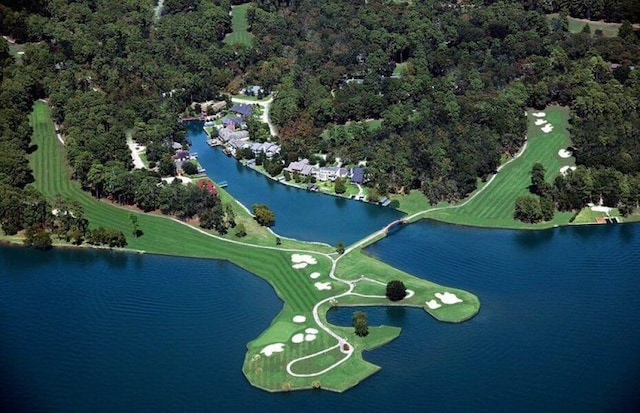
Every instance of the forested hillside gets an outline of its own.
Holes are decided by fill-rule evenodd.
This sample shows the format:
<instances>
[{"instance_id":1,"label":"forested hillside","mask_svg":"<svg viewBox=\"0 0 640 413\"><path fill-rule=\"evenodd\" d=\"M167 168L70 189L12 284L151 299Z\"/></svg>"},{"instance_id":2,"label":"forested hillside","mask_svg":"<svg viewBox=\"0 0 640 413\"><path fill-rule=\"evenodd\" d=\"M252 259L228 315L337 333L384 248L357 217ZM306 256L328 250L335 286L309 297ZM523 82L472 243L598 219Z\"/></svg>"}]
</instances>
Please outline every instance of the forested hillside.
<instances>
[{"instance_id":1,"label":"forested hillside","mask_svg":"<svg viewBox=\"0 0 640 413\"><path fill-rule=\"evenodd\" d=\"M30 129L26 120L34 99L47 98L66 143L66 153L72 176L89 192L133 205L147 186L158 179L157 172L133 173L125 133L148 146L155 162L167 158L173 141L183 142L184 131L175 119L190 103L223 98L222 92L237 92L242 86L256 84L277 91L271 111L272 120L279 126L283 163L320 154L351 164L366 160L367 184L381 194L421 189L432 202L460 200L476 188L477 180L492 174L503 159L516 153L525 141L526 126L525 109L555 103L572 107L571 132L579 170L553 182L554 200L559 208L577 208L581 202L598 201L601 196L629 211L640 202L640 107L640 40L630 23L637 22L637 0L589 2L567 1L437 1L257 0L246 11L253 45L223 43L231 29L230 7L241 2L230 0L167 0L159 17L155 18L153 0L105 1L107 0L0 1L0 28L13 43L0 39L0 62L3 66L0 111L3 153L0 181L19 192L33 179L24 158L29 148ZM608 38L589 32L570 34L566 15L624 21L617 37ZM148 210L161 206L158 193L143 202ZM379 130L358 122L372 119L382 120ZM10 50L18 45L25 52L18 61ZM571 180L587 180L578 192ZM352 123L348 133L335 125ZM545 14L560 12L551 22Z\"/></svg>"}]
</instances>

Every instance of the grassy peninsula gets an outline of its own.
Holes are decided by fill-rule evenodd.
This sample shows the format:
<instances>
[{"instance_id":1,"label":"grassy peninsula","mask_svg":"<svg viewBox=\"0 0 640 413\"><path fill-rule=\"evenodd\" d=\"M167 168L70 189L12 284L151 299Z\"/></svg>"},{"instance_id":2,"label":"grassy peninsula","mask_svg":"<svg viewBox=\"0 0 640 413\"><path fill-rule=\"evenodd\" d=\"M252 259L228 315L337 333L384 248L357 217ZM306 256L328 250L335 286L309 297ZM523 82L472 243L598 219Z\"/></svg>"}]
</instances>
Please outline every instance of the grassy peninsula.
<instances>
[{"instance_id":1,"label":"grassy peninsula","mask_svg":"<svg viewBox=\"0 0 640 413\"><path fill-rule=\"evenodd\" d=\"M383 231L348 248L342 256L326 245L284 240L282 245L275 247L275 234L259 226L251 227L251 234L246 241L226 239L174 219L154 214L143 214L92 198L70 179L65 166L63 145L56 137L48 106L44 101L35 104L31 119L34 130L33 143L38 146L29 159L35 175L35 187L48 197L60 194L81 204L92 226L107 225L130 235L130 214L137 214L143 236L126 236L131 249L152 253L205 258L225 259L257 275L270 283L283 303L283 309L264 332L248 345L243 372L253 385L269 391L283 391L313 388L322 388L339 392L348 390L381 368L363 360L362 352L376 348L396 338L400 333L400 328L385 326L371 327L369 336L363 338L355 335L353 328L329 325L325 315L332 306L382 306L392 304L385 296L385 284L392 279L402 280L411 293L403 300L393 304L423 308L436 319L449 322L461 322L476 315L481 304L476 296L468 292L438 285L393 268L362 253L361 248L385 235ZM248 224L252 219L246 210L238 206L235 212ZM460 301L449 305L440 299L445 294L452 294ZM230 196L223 192L221 196L230 201ZM428 304L438 303L438 308L431 308Z\"/></svg>"}]
</instances>

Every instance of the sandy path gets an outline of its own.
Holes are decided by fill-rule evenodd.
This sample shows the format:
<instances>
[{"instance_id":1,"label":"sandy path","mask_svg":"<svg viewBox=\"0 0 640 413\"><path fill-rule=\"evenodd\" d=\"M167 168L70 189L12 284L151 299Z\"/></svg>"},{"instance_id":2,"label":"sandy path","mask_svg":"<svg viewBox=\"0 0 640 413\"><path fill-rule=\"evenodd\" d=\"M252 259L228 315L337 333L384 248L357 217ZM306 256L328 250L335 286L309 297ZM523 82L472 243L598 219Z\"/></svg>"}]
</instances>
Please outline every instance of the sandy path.
<instances>
[{"instance_id":1,"label":"sandy path","mask_svg":"<svg viewBox=\"0 0 640 413\"><path fill-rule=\"evenodd\" d=\"M145 148L136 144L132 139L129 134L127 137L127 144L131 152L131 154L134 164L135 169L142 169L146 167L140 156L140 154ZM138 149L135 147L138 146Z\"/></svg>"}]
</instances>

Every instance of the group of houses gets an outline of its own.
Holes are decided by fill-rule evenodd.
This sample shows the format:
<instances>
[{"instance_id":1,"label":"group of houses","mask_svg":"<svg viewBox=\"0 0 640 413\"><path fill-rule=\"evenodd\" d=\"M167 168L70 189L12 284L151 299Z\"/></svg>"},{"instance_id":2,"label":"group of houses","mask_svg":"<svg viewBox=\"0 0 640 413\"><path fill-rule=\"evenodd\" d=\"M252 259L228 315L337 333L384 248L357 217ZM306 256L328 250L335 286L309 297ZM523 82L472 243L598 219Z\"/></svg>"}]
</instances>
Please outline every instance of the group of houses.
<instances>
[{"instance_id":1,"label":"group of houses","mask_svg":"<svg viewBox=\"0 0 640 413\"><path fill-rule=\"evenodd\" d=\"M245 119L253 115L253 105L247 104L236 104L230 109L228 114L222 118L220 124L216 125L213 121L205 122L205 126L215 126L218 131L217 139L211 139L207 142L212 146L219 144L225 145L227 153L235 156L237 152L242 149L251 149L255 157L262 153L269 159L280 153L281 149L277 143L271 142L258 143L250 140L250 138Z\"/></svg>"},{"instance_id":2,"label":"group of houses","mask_svg":"<svg viewBox=\"0 0 640 413\"><path fill-rule=\"evenodd\" d=\"M334 181L338 178L344 179L348 178L352 184L362 184L364 181L364 171L362 167L356 167L348 169L343 167L339 164L338 166L326 166L322 167L318 165L311 164L307 158L297 161L291 162L284 170L290 173L297 174L301 176L311 176L320 181Z\"/></svg>"}]
</instances>

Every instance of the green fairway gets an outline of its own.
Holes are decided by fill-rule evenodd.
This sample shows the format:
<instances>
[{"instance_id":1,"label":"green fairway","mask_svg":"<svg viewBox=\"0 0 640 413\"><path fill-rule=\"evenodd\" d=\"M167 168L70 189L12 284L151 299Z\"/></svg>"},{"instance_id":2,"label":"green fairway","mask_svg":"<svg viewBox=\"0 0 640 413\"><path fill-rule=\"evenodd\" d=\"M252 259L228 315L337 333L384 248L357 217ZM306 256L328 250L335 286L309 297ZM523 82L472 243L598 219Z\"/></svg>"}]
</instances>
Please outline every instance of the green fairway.
<instances>
[{"instance_id":1,"label":"green fairway","mask_svg":"<svg viewBox=\"0 0 640 413\"><path fill-rule=\"evenodd\" d=\"M30 164L34 171L36 188L50 198L60 194L81 204L92 227L103 226L117 229L126 234L129 248L141 251L180 256L226 259L268 281L284 304L282 310L265 331L248 345L243 371L252 385L271 391L278 391L319 387L336 391L343 391L357 384L381 368L363 360L362 351L375 348L397 338L400 330L391 326L371 327L369 337L357 337L352 328L331 326L326 319L326 312L334 305L390 305L384 295L386 282L392 278L402 280L412 292L412 296L394 304L423 307L439 321L460 322L474 316L480 307L477 297L465 291L443 287L400 271L363 254L358 249L339 258L337 270L332 271L336 254L327 254L332 250L329 246L283 239L281 247L275 248L275 235L262 228L251 228L257 234L251 240L254 245L239 242L232 237L228 240L221 239L167 217L141 213L96 200L69 179L69 174L65 167L63 146L56 138L48 105L40 100L35 105L30 121L34 130L33 143L37 147L30 157ZM426 309L426 302L437 298L435 293L452 292L464 301L434 310ZM223 202L232 202L240 220L251 216L225 192L220 191ZM133 236L129 215L136 213L143 235L137 238ZM283 350L267 355L264 349L281 345ZM309 262L300 265L300 260Z\"/></svg>"},{"instance_id":2,"label":"green fairway","mask_svg":"<svg viewBox=\"0 0 640 413\"><path fill-rule=\"evenodd\" d=\"M247 3L236 6L232 6L232 27L233 31L225 37L224 42L231 45L238 44L251 47L253 42L253 36L248 30L247 9L250 7L251 3Z\"/></svg>"},{"instance_id":3,"label":"green fairway","mask_svg":"<svg viewBox=\"0 0 640 413\"><path fill-rule=\"evenodd\" d=\"M549 183L558 174L561 167L567 165L574 165L574 158L563 159L558 156L558 151L568 146L570 141L567 129L569 112L567 108L556 106L546 108L546 120L555 127L550 133L541 132L541 127L534 124L536 118L531 115L535 110L529 110L529 123L527 147L522 156L505 166L485 189L481 186L467 203L462 206L437 210L428 213L424 216L447 222L477 226L515 228L541 228L556 225L567 224L571 216L571 212L563 213L556 213L553 221L534 225L521 223L513 218L514 207L516 198L520 196L529 194L530 172L533 165L538 162L542 163L546 171L546 179Z\"/></svg>"}]
</instances>

